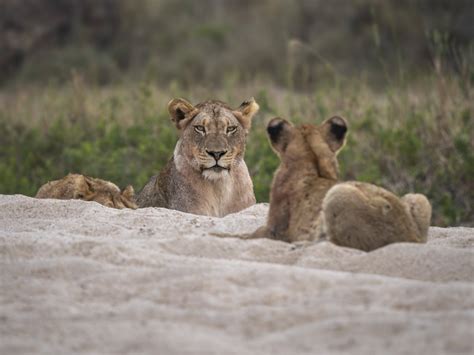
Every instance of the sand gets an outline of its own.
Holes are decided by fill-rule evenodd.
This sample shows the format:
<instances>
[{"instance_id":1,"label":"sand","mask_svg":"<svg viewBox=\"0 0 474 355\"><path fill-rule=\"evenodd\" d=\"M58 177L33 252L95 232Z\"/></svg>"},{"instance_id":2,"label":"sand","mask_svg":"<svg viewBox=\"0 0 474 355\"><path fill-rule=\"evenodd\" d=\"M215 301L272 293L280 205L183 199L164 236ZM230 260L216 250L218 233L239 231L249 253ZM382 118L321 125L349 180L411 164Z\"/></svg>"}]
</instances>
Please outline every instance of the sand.
<instances>
[{"instance_id":1,"label":"sand","mask_svg":"<svg viewBox=\"0 0 474 355\"><path fill-rule=\"evenodd\" d=\"M428 244L394 244L369 253L335 246L328 242L294 245L264 239L247 241L233 238L217 238L213 233L244 233L252 231L264 223L268 205L260 204L239 213L222 218L203 217L165 209L117 210L104 207L93 202L49 200L40 200L18 195L12 196L0 195L0 354L134 353L157 354L466 354L474 354L474 228L430 228Z\"/></svg>"}]
</instances>

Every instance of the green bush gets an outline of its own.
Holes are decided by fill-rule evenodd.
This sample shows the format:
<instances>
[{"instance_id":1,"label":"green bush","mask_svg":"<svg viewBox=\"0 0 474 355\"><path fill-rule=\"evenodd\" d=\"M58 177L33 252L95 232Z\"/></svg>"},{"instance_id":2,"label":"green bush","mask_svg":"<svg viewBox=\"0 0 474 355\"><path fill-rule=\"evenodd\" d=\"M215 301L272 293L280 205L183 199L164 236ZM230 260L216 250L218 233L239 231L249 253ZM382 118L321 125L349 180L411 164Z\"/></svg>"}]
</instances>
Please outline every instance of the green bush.
<instances>
[{"instance_id":1,"label":"green bush","mask_svg":"<svg viewBox=\"0 0 474 355\"><path fill-rule=\"evenodd\" d=\"M101 89L84 85L79 78L75 78L71 86L14 91L0 97L0 194L18 193L33 196L41 185L49 180L60 178L72 171L110 180L123 187L130 183L138 190L163 167L171 156L177 137L177 132L169 120L165 105L172 96L184 96L195 102L211 97L224 99L234 106L253 93L262 108L253 123L247 146L246 161L253 179L257 201L267 201L273 174L279 163L267 140L265 126L270 118L277 115L288 118L294 122L319 122L335 113L347 117L350 127L348 142L339 157L343 180L355 179L379 184L399 194L415 191L426 194L433 204L433 223L437 225L472 224L474 193L472 182L474 170L472 105L468 97L462 95L456 82L447 83L450 96L441 103L431 81L419 91L410 93L405 89L392 89L383 96L356 82L307 94L297 94L270 86L264 91L261 85L243 88L229 87L219 93L197 88L192 94L173 86L164 92L154 86L144 85Z\"/></svg>"},{"instance_id":2,"label":"green bush","mask_svg":"<svg viewBox=\"0 0 474 355\"><path fill-rule=\"evenodd\" d=\"M121 78L118 66L111 53L102 51L90 46L72 46L64 48L40 51L28 57L18 74L18 80L24 82L40 83L45 82L54 84L67 82L71 76L71 72L87 73L87 77L88 81L101 85L117 82Z\"/></svg>"}]
</instances>

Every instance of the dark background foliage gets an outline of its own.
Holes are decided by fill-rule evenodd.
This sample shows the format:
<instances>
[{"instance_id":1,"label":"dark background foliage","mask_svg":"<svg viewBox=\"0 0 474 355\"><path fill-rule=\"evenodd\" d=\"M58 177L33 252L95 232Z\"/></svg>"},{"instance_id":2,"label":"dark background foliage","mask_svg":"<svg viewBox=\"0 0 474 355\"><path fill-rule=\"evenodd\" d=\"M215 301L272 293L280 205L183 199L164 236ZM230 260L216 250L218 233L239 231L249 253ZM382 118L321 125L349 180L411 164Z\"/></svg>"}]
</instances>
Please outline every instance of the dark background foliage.
<instances>
[{"instance_id":1,"label":"dark background foliage","mask_svg":"<svg viewBox=\"0 0 474 355\"><path fill-rule=\"evenodd\" d=\"M269 78L285 85L288 80L288 67L293 65L294 85L304 88L313 85L327 70L326 65L330 65L338 74L355 75L363 70L371 74L385 75L382 71L393 72L402 68L409 73L423 73L433 58L434 47L441 41L447 48L445 60L453 70L461 71L458 53L471 45L474 34L474 6L471 0L360 0L353 1L277 0L256 1L248 0L81 0L2 0L0 7L0 60L2 80L15 79L18 75L26 80L69 80L71 66L81 70L87 78L101 84L120 81L124 73L131 73L166 85L171 79L187 85L206 80L218 86L227 75L234 75L243 81L258 77Z\"/></svg>"},{"instance_id":2,"label":"dark background foliage","mask_svg":"<svg viewBox=\"0 0 474 355\"><path fill-rule=\"evenodd\" d=\"M473 224L474 159L473 152L474 2L469 0L260 0L1 0L0 8L0 193L21 193L33 195L42 183L74 171L109 179L123 186L131 182L138 189L163 166L173 149L177 134L168 121L165 104L174 96L183 96L196 102L209 98L225 100L235 106L248 97L254 95L262 107L250 134L246 159L254 181L258 201L266 201L273 172L279 162L267 144L264 128L266 121L277 114L297 122L319 121L333 114L345 114L351 125L350 140L340 157L343 179L359 179L383 185L397 193L417 191L427 194L434 205L434 224Z\"/></svg>"}]
</instances>

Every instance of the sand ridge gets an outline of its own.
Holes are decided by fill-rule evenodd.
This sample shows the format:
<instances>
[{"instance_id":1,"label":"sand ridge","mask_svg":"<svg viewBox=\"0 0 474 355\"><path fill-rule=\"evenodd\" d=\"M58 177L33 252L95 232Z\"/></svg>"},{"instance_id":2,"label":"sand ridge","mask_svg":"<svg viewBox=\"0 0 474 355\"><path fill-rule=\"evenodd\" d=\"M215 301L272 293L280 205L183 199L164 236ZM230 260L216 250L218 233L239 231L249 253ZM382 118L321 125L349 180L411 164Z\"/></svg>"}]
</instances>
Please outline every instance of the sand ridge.
<instances>
[{"instance_id":1,"label":"sand ridge","mask_svg":"<svg viewBox=\"0 0 474 355\"><path fill-rule=\"evenodd\" d=\"M203 354L374 353L421 354L472 353L474 348L474 230L469 228L431 228L427 245L402 243L391 245L369 253L335 246L328 242L292 244L268 240L244 240L214 237L213 233L249 233L264 224L268 205L259 204L239 213L221 218L204 217L156 208L133 210L110 209L93 202L49 200L40 200L18 195L0 195L0 353L129 353L172 354L195 353Z\"/></svg>"}]
</instances>

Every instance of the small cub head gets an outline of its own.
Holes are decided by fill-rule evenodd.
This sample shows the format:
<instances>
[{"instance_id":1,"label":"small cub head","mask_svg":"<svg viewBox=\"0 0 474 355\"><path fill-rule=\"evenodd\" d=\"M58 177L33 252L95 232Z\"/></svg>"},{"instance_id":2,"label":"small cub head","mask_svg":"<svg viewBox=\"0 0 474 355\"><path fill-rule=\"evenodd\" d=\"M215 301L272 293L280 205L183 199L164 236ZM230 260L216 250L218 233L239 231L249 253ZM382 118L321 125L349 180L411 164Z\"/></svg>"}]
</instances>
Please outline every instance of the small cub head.
<instances>
[{"instance_id":1,"label":"small cub head","mask_svg":"<svg viewBox=\"0 0 474 355\"><path fill-rule=\"evenodd\" d=\"M236 109L232 109L224 103L219 101L207 101L194 105L183 99L174 99L167 105L172 120L180 132L180 138L176 146L174 154L174 160L178 170L182 170L186 166L190 166L205 178L213 180L227 176L235 163L242 160L245 149L246 136L251 126L251 119L260 108L253 98L244 102Z\"/></svg>"},{"instance_id":2,"label":"small cub head","mask_svg":"<svg viewBox=\"0 0 474 355\"><path fill-rule=\"evenodd\" d=\"M87 201L95 201L105 206L119 209L126 208L136 209L137 205L134 202L134 192L133 187L129 185L122 192L116 185L111 182L79 174L69 174L62 179L49 182L41 186L35 197L39 198L70 199L79 199Z\"/></svg>"},{"instance_id":3,"label":"small cub head","mask_svg":"<svg viewBox=\"0 0 474 355\"><path fill-rule=\"evenodd\" d=\"M81 196L75 197L88 201L94 201L108 207L120 209L127 208L136 209L137 205L133 202L134 196L134 188L130 185L121 191L116 185L108 181L84 176L85 181L87 186L87 190L82 192Z\"/></svg>"},{"instance_id":4,"label":"small cub head","mask_svg":"<svg viewBox=\"0 0 474 355\"><path fill-rule=\"evenodd\" d=\"M337 179L338 173L337 154L344 145L347 131L347 124L345 120L339 116L335 116L326 120L320 125L304 124L300 126L294 126L287 120L280 118L274 118L268 124L267 131L272 148L278 155L281 161L296 168L304 164L312 164L317 168L319 176L330 179Z\"/></svg>"}]
</instances>

